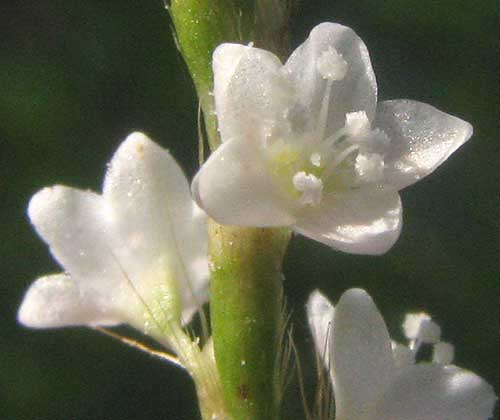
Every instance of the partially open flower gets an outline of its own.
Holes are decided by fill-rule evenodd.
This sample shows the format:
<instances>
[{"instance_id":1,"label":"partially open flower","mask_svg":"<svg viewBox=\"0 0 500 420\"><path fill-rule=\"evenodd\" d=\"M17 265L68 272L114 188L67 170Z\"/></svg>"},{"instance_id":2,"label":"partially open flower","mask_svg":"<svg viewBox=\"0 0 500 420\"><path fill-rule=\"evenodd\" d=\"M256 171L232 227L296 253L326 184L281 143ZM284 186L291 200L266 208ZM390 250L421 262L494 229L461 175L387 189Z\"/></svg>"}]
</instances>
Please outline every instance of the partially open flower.
<instances>
[{"instance_id":1,"label":"partially open flower","mask_svg":"<svg viewBox=\"0 0 500 420\"><path fill-rule=\"evenodd\" d=\"M392 342L383 319L369 295L364 290L352 289L344 293L335 308L317 291L311 295L307 307L310 325L318 354L324 361L333 385L337 419L364 420L486 420L492 416L496 397L491 386L475 374L451 364L453 360L453 345L440 341L440 329L425 313L408 316L404 326L405 332L410 342L408 346ZM432 361L416 363L418 348L423 343L432 344L434 348Z\"/></svg>"},{"instance_id":2,"label":"partially open flower","mask_svg":"<svg viewBox=\"0 0 500 420\"><path fill-rule=\"evenodd\" d=\"M224 44L217 48L213 58L215 102L222 144L204 164L193 183L192 188L196 201L219 223L244 226L290 226L296 231L345 252L364 254L382 254L394 244L400 233L402 212L398 191L429 174L472 135L472 125L425 104L408 100L385 101L377 104L377 88L367 49L363 42L350 28L335 23L323 23L314 28L305 42L295 50L284 65L270 52L249 46Z\"/></svg>"},{"instance_id":3,"label":"partially open flower","mask_svg":"<svg viewBox=\"0 0 500 420\"><path fill-rule=\"evenodd\" d=\"M189 322L194 313L207 299L208 277L206 216L191 199L189 185L182 171L169 153L155 144L142 133L132 133L121 145L108 166L102 195L63 186L44 188L32 197L28 210L29 217L42 239L47 242L54 257L63 268L65 272L42 277L35 281L26 293L18 314L19 321L26 326L37 328L47 328L77 325L106 326L126 323L150 335L167 346L174 347L182 325Z\"/></svg>"}]
</instances>

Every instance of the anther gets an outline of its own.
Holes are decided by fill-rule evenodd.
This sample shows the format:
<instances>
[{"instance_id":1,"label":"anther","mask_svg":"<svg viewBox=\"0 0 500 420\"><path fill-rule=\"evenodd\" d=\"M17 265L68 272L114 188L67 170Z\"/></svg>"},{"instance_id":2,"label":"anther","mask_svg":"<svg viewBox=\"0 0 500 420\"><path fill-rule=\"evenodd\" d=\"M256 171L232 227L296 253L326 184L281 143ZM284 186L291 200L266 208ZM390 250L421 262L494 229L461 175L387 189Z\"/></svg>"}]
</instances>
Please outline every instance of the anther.
<instances>
[{"instance_id":1,"label":"anther","mask_svg":"<svg viewBox=\"0 0 500 420\"><path fill-rule=\"evenodd\" d=\"M439 342L441 335L441 328L434 321L430 320L426 320L421 323L419 333L417 339L421 340L423 343L432 344Z\"/></svg>"},{"instance_id":2,"label":"anther","mask_svg":"<svg viewBox=\"0 0 500 420\"><path fill-rule=\"evenodd\" d=\"M403 324L403 329L406 339L413 340L417 338L419 333L421 323L424 321L428 321L432 319L428 314L421 312L423 313L410 313L406 315Z\"/></svg>"},{"instance_id":3,"label":"anther","mask_svg":"<svg viewBox=\"0 0 500 420\"><path fill-rule=\"evenodd\" d=\"M355 112L346 113L345 132L349 137L365 137L370 133L371 129L371 125L369 120L365 111L359 111Z\"/></svg>"},{"instance_id":4,"label":"anther","mask_svg":"<svg viewBox=\"0 0 500 420\"><path fill-rule=\"evenodd\" d=\"M322 52L316 63L318 72L320 73L323 78L331 81L335 81L342 80L345 76L347 72L348 66L347 62L345 61L340 53L332 47L329 47L328 49Z\"/></svg>"},{"instance_id":5,"label":"anther","mask_svg":"<svg viewBox=\"0 0 500 420\"><path fill-rule=\"evenodd\" d=\"M380 154L376 153L358 153L355 160L355 170L358 177L360 181L367 182L375 182L379 181L383 178L384 168L384 159Z\"/></svg>"},{"instance_id":6,"label":"anther","mask_svg":"<svg viewBox=\"0 0 500 420\"><path fill-rule=\"evenodd\" d=\"M408 339L414 341L410 345L411 348L418 349L419 345L418 343L433 344L440 342L441 333L441 329L431 318L427 313L418 313L416 314L407 314L403 326L405 335Z\"/></svg>"},{"instance_id":7,"label":"anther","mask_svg":"<svg viewBox=\"0 0 500 420\"><path fill-rule=\"evenodd\" d=\"M323 184L321 180L312 174L307 174L302 171L296 173L293 177L293 184L296 189L300 192L302 192L302 195L300 199L301 204L305 204L316 205L320 203L322 198Z\"/></svg>"},{"instance_id":8,"label":"anther","mask_svg":"<svg viewBox=\"0 0 500 420\"><path fill-rule=\"evenodd\" d=\"M320 167L321 165L321 155L318 153L316 152L311 154L310 159L311 164L316 167Z\"/></svg>"}]
</instances>

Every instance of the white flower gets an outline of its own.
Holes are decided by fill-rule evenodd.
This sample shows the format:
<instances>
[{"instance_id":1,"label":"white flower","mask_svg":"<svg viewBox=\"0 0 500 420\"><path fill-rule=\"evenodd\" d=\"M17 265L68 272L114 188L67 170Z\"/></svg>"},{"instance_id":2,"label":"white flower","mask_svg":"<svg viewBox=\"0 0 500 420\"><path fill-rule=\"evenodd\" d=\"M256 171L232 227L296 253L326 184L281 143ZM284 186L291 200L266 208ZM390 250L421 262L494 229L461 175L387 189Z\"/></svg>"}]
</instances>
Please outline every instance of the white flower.
<instances>
[{"instance_id":1,"label":"white flower","mask_svg":"<svg viewBox=\"0 0 500 420\"><path fill-rule=\"evenodd\" d=\"M312 293L307 306L308 315L317 351L325 362L333 383L337 419L355 420L486 420L492 415L496 398L491 386L475 374L451 364L453 357L453 346L440 341L440 328L427 316L415 315L405 320L405 331L411 330L409 347L391 341L384 321L369 295L361 289L351 289L343 294L335 309L318 291ZM432 362L414 362L421 343L434 343L434 353Z\"/></svg>"},{"instance_id":2,"label":"white flower","mask_svg":"<svg viewBox=\"0 0 500 420\"><path fill-rule=\"evenodd\" d=\"M150 335L170 347L178 337L181 325L187 323L199 306L207 300L208 277L206 216L191 199L188 181L170 154L140 133L133 133L122 143L109 164L101 195L64 186L56 186L42 189L31 199L28 210L29 217L42 239L47 242L54 257L63 268L65 273L44 276L35 281L26 293L18 314L19 321L26 326L37 328L47 328L80 325L107 326L126 323Z\"/></svg>"},{"instance_id":3,"label":"white flower","mask_svg":"<svg viewBox=\"0 0 500 420\"><path fill-rule=\"evenodd\" d=\"M192 189L197 202L216 220L225 224L248 226L291 226L295 231L343 251L362 254L378 254L387 252L400 234L402 210L398 191L429 174L472 135L472 127L468 123L425 104L408 100L385 101L377 104L377 86L367 50L362 40L349 28L333 23L323 23L314 28L306 42L296 49L284 65L271 53L254 47L224 43L216 49L213 59L215 103L222 143L204 165L193 182Z\"/></svg>"}]
</instances>

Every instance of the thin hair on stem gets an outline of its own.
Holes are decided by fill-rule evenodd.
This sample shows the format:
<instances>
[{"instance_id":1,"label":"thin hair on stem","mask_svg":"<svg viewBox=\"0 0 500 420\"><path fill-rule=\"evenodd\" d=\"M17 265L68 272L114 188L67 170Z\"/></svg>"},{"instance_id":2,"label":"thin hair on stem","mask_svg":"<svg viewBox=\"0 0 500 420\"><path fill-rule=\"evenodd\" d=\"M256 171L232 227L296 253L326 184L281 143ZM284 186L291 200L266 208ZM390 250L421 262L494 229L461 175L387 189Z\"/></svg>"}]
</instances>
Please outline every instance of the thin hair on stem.
<instances>
[{"instance_id":1,"label":"thin hair on stem","mask_svg":"<svg viewBox=\"0 0 500 420\"><path fill-rule=\"evenodd\" d=\"M102 327L93 327L93 329L107 336L119 341L124 344L130 347L137 349L150 355L156 358L167 361L181 368L185 369L185 367L178 358L168 353L156 350L147 346L146 345L128 337L126 337L107 329Z\"/></svg>"}]
</instances>

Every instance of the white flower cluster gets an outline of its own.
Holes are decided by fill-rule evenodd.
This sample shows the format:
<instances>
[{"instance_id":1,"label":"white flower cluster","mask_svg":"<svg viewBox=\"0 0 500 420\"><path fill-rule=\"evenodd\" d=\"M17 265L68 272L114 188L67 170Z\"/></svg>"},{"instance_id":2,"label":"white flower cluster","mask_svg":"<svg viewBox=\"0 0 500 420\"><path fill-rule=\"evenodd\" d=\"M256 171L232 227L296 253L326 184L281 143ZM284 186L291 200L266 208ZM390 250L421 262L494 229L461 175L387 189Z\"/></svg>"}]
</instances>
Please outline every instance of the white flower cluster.
<instances>
[{"instance_id":1,"label":"white flower cluster","mask_svg":"<svg viewBox=\"0 0 500 420\"><path fill-rule=\"evenodd\" d=\"M382 254L392 246L400 234L402 211L398 191L429 174L472 135L472 125L425 104L407 100L377 102L377 88L367 49L361 39L348 27L326 22L313 29L308 39L296 49L284 65L272 53L249 46L223 43L214 53L215 100L222 144L210 157L193 180L192 189L196 202L219 223L244 226L291 226L295 231L343 251L361 254ZM44 328L84 325L93 327L127 324L146 333L181 356L181 361L193 375L215 365L210 339L205 354L183 329L208 298L207 217L191 197L188 181L171 155L140 133L133 133L122 143L109 164L101 194L60 186L45 188L33 196L27 210L32 223L64 271L39 278L30 286L19 309L18 320L27 327ZM441 340L441 328L426 314L409 314L403 324L408 346L391 341L383 319L368 294L357 288L344 293L335 309L318 291L312 295L306 308L317 349L331 376L338 420L486 420L491 414L496 398L491 387L476 375L453 365L454 346ZM422 344L433 345L432 361L418 364L415 359ZM218 386L215 372L205 393L207 397Z\"/></svg>"}]
</instances>

